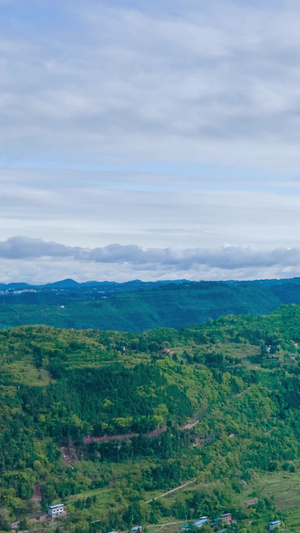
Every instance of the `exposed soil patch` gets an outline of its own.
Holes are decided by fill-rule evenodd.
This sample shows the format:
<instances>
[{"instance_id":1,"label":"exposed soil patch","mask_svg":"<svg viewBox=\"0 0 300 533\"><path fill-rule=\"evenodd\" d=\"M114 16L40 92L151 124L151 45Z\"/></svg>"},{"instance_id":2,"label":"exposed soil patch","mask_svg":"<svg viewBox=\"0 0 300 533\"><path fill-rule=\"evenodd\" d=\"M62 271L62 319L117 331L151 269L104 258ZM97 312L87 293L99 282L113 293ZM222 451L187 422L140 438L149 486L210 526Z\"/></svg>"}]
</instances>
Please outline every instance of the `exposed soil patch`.
<instances>
[{"instance_id":1,"label":"exposed soil patch","mask_svg":"<svg viewBox=\"0 0 300 533\"><path fill-rule=\"evenodd\" d=\"M61 447L61 448L63 459L65 463L68 467L73 468L74 463L79 461L76 448L72 442L67 446L65 446Z\"/></svg>"},{"instance_id":2,"label":"exposed soil patch","mask_svg":"<svg viewBox=\"0 0 300 533\"><path fill-rule=\"evenodd\" d=\"M40 502L42 497L41 494L41 485L39 483L35 483L34 488L34 494L31 499L32 502L37 504L38 503Z\"/></svg>"}]
</instances>

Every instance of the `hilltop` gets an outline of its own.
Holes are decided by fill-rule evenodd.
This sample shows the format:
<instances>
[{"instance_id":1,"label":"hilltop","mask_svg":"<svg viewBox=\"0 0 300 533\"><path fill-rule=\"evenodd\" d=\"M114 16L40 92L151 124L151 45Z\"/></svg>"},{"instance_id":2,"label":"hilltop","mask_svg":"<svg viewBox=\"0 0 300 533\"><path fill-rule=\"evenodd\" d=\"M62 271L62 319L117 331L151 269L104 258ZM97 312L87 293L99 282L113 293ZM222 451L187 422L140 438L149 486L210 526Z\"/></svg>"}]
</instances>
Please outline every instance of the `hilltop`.
<instances>
[{"instance_id":1,"label":"hilltop","mask_svg":"<svg viewBox=\"0 0 300 533\"><path fill-rule=\"evenodd\" d=\"M259 317L229 315L206 324L178 331L166 328L139 333L64 330L44 326L22 327L0 332L1 387L0 486L0 528L5 529L15 519L26 521L27 517L55 502L64 501L68 514L59 526L64 531L93 531L124 530L137 523L175 522L177 532L180 524L206 514L211 519L230 511L238 524L236 531L261 533L272 519L282 519L286 531L297 532L300 504L299 476L300 398L300 307L284 306L269 316ZM167 496L162 495L181 485L185 487ZM292 482L293 498L288 497ZM247 507L247 502L254 499L254 503Z\"/></svg>"}]
</instances>

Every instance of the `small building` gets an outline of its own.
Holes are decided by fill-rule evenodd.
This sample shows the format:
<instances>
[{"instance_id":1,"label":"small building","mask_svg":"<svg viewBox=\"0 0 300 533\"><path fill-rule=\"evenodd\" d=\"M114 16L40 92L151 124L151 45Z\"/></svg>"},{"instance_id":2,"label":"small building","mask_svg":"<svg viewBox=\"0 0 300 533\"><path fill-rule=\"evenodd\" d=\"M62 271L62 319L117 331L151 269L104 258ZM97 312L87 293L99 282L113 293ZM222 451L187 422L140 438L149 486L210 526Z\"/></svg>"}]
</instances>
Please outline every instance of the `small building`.
<instances>
[{"instance_id":1,"label":"small building","mask_svg":"<svg viewBox=\"0 0 300 533\"><path fill-rule=\"evenodd\" d=\"M48 507L48 516L49 516L53 518L60 516L64 514L64 505L62 504L57 504Z\"/></svg>"},{"instance_id":2,"label":"small building","mask_svg":"<svg viewBox=\"0 0 300 533\"><path fill-rule=\"evenodd\" d=\"M131 529L131 533L142 533L142 526L135 526Z\"/></svg>"},{"instance_id":3,"label":"small building","mask_svg":"<svg viewBox=\"0 0 300 533\"><path fill-rule=\"evenodd\" d=\"M220 518L221 518L222 521L228 524L231 524L232 522L232 517L231 513L226 513L222 514Z\"/></svg>"},{"instance_id":4,"label":"small building","mask_svg":"<svg viewBox=\"0 0 300 533\"><path fill-rule=\"evenodd\" d=\"M203 516L205 517L202 517L198 520L194 522L194 526L198 528L199 528L208 523L207 521L207 517Z\"/></svg>"},{"instance_id":5,"label":"small building","mask_svg":"<svg viewBox=\"0 0 300 533\"><path fill-rule=\"evenodd\" d=\"M281 521L279 520L275 520L277 521L273 521L269 523L269 531L272 531L277 527L281 525Z\"/></svg>"}]
</instances>

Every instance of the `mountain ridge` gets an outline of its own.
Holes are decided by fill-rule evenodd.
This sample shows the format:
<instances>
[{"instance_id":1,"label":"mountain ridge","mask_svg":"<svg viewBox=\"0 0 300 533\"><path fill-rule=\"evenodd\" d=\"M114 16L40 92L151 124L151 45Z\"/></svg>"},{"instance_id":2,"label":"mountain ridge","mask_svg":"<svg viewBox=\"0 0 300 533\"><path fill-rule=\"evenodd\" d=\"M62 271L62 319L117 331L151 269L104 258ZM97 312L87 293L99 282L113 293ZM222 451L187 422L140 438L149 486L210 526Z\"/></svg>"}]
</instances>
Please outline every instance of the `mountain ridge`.
<instances>
[{"instance_id":1,"label":"mountain ridge","mask_svg":"<svg viewBox=\"0 0 300 533\"><path fill-rule=\"evenodd\" d=\"M250 282L228 281L204 281L200 282L181 280L173 281L143 282L136 280L124 283L106 282L89 282L81 284L71 279L62 280L42 287L19 284L0 289L0 329L23 325L44 324L49 326L79 329L93 329L127 331L142 331L162 327L182 328L216 319L221 315L236 314L264 315L276 310L283 304L300 304L300 277L283 280L259 280Z\"/></svg>"}]
</instances>

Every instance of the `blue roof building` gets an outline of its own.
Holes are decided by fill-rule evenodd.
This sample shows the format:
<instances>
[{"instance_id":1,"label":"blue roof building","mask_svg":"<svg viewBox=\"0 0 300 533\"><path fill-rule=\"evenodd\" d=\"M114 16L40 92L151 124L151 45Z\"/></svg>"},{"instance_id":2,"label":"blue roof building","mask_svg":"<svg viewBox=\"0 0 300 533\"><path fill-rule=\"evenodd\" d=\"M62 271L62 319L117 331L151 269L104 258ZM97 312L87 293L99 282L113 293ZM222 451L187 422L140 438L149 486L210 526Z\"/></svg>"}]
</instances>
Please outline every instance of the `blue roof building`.
<instances>
[{"instance_id":1,"label":"blue roof building","mask_svg":"<svg viewBox=\"0 0 300 533\"><path fill-rule=\"evenodd\" d=\"M60 504L53 505L48 507L48 516L53 517L60 516L64 514L64 505L60 503Z\"/></svg>"},{"instance_id":2,"label":"blue roof building","mask_svg":"<svg viewBox=\"0 0 300 533\"><path fill-rule=\"evenodd\" d=\"M279 520L275 520L277 521L273 521L269 523L269 531L272 531L277 527L281 525L281 521Z\"/></svg>"},{"instance_id":3,"label":"blue roof building","mask_svg":"<svg viewBox=\"0 0 300 533\"><path fill-rule=\"evenodd\" d=\"M207 520L206 517L204 518L197 520L199 521L194 522L194 526L197 527L201 527L206 524L207 524Z\"/></svg>"}]
</instances>

